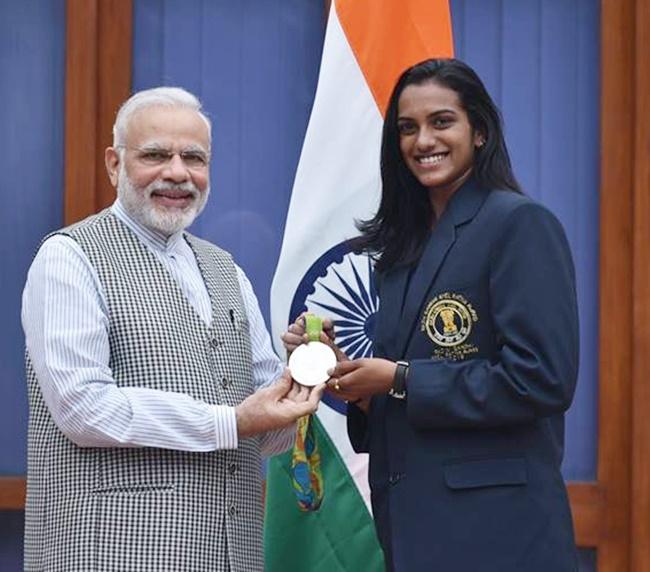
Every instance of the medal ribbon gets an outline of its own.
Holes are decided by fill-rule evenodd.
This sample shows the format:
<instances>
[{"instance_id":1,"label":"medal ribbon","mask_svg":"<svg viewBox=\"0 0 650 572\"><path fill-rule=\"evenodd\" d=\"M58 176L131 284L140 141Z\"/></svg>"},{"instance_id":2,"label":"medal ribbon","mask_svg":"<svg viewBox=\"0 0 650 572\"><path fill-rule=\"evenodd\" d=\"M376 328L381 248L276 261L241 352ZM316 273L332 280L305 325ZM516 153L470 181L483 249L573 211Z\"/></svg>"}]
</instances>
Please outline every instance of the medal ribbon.
<instances>
[{"instance_id":1,"label":"medal ribbon","mask_svg":"<svg viewBox=\"0 0 650 572\"><path fill-rule=\"evenodd\" d=\"M296 495L299 508L303 511L317 511L321 506L324 492L320 453L314 427L315 420L309 415L298 419L296 438L292 454L291 469L291 476L292 486ZM306 331L310 342L319 341L322 330L322 322L320 318L308 313L305 317Z\"/></svg>"}]
</instances>

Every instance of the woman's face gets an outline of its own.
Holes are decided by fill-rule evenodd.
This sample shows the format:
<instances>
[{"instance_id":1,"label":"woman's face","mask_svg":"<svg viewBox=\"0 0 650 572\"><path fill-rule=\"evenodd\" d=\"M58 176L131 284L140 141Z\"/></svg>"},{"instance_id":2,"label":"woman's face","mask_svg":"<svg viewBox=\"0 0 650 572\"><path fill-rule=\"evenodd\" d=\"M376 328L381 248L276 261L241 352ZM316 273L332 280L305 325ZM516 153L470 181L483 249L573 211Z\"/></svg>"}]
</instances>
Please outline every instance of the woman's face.
<instances>
[{"instance_id":1,"label":"woman's face","mask_svg":"<svg viewBox=\"0 0 650 572\"><path fill-rule=\"evenodd\" d=\"M468 177L473 167L475 148L483 144L483 136L472 129L466 112L462 107L455 91L433 82L428 82L420 85L408 85L401 94L398 103L398 129L402 156L409 169L421 184L432 193L449 195L459 188Z\"/></svg>"}]
</instances>

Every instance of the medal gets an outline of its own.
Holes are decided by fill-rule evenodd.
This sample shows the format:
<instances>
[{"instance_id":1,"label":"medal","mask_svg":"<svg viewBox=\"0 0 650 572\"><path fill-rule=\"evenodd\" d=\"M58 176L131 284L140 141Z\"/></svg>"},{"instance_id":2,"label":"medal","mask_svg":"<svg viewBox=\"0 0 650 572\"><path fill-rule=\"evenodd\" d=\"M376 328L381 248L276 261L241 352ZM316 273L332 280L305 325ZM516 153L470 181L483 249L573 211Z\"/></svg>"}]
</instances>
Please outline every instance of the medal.
<instances>
[{"instance_id":1,"label":"medal","mask_svg":"<svg viewBox=\"0 0 650 572\"><path fill-rule=\"evenodd\" d=\"M318 317L308 313L305 318L306 331L310 342L301 345L294 350L289 359L288 364L293 380L305 386L315 386L326 382L330 377L327 372L336 366L336 356L333 350L327 345L319 341L322 330L322 320Z\"/></svg>"}]
</instances>

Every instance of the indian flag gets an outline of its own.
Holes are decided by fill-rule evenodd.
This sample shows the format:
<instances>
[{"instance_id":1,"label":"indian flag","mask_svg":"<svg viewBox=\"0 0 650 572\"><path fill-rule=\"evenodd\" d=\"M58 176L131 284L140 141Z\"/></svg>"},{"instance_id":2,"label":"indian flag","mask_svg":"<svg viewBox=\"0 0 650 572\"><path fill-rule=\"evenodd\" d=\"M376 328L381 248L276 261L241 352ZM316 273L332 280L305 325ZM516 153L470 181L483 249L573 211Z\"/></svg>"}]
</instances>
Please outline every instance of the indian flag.
<instances>
[{"instance_id":1,"label":"indian flag","mask_svg":"<svg viewBox=\"0 0 650 572\"><path fill-rule=\"evenodd\" d=\"M271 316L274 341L305 310L334 320L338 344L350 358L372 356L372 339L378 302L372 279L372 265L367 257L350 252L345 241L357 234L353 221L371 217L378 206L380 191L379 158L382 118L394 83L405 68L430 57L450 57L453 53L448 0L333 0L331 4L317 90L296 176L286 222L282 248L271 292ZM266 570L272 572L385 570L372 519L367 478L367 455L354 454L346 435L345 404L326 397L318 412L315 425L321 456L325 497L318 512L301 512L290 484L290 453L274 458L268 467L265 534ZM278 340L276 349L281 356L285 353Z\"/></svg>"}]
</instances>

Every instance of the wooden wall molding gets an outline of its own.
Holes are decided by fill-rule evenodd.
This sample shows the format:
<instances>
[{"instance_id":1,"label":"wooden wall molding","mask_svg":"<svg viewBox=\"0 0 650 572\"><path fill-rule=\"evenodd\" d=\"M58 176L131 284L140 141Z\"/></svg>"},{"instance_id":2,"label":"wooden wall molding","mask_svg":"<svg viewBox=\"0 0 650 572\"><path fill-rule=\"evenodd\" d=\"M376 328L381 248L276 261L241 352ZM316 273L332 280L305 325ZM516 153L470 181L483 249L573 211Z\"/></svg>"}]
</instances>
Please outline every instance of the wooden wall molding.
<instances>
[{"instance_id":1,"label":"wooden wall molding","mask_svg":"<svg viewBox=\"0 0 650 572\"><path fill-rule=\"evenodd\" d=\"M569 488L569 493L572 509L577 542L580 547L596 547L600 541L602 532L601 527L602 515L604 508L604 504L600 487L593 483L570 483ZM25 479L21 477L0 477L0 510L22 510L24 506L26 488Z\"/></svg>"},{"instance_id":2,"label":"wooden wall molding","mask_svg":"<svg viewBox=\"0 0 650 572\"><path fill-rule=\"evenodd\" d=\"M104 149L112 143L112 127L117 109L130 94L132 59L132 0L66 0L66 76L65 113L65 188L64 211L65 224L70 224L98 211L112 203L116 194L108 180L104 166Z\"/></svg>"},{"instance_id":3,"label":"wooden wall molding","mask_svg":"<svg viewBox=\"0 0 650 572\"><path fill-rule=\"evenodd\" d=\"M601 488L593 483L571 483L568 488L572 507L577 543L583 547L596 547L602 539L602 530L601 523L605 506ZM0 507L4 510L22 510L24 506L25 494L25 479L21 477L1 477L0 482Z\"/></svg>"},{"instance_id":4,"label":"wooden wall molding","mask_svg":"<svg viewBox=\"0 0 650 572\"><path fill-rule=\"evenodd\" d=\"M577 545L584 548L596 548L602 540L604 531L602 527L603 515L606 507L602 488L597 483L587 482L573 482L568 484L568 491L573 517Z\"/></svg>"},{"instance_id":5,"label":"wooden wall molding","mask_svg":"<svg viewBox=\"0 0 650 572\"><path fill-rule=\"evenodd\" d=\"M577 544L582 547L596 547L601 540L603 531L601 525L605 506L601 488L594 483L570 483L569 488L569 495L572 508ZM0 510L23 510L24 504L26 487L24 477L2 477L0 481Z\"/></svg>"},{"instance_id":6,"label":"wooden wall molding","mask_svg":"<svg viewBox=\"0 0 650 572\"><path fill-rule=\"evenodd\" d=\"M26 486L24 477L0 477L0 510L23 510L25 501Z\"/></svg>"}]
</instances>

